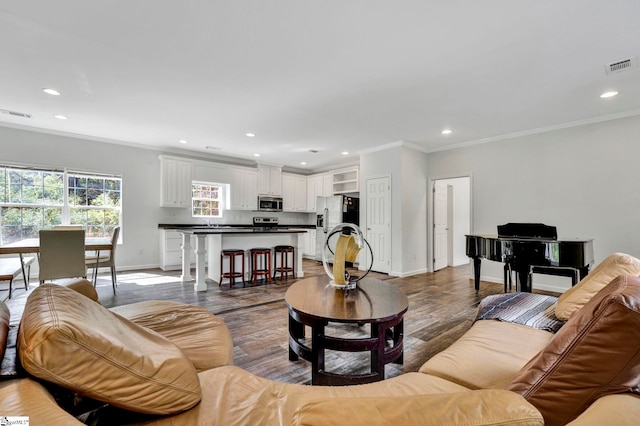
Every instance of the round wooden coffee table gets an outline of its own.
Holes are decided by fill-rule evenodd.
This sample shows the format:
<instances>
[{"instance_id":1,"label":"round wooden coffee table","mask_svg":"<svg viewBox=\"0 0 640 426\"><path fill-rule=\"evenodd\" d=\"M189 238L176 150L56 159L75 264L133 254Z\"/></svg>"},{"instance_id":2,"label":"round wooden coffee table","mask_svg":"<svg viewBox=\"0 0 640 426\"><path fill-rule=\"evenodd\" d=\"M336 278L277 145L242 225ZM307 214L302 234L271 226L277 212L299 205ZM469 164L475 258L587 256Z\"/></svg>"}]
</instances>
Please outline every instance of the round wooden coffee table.
<instances>
[{"instance_id":1,"label":"round wooden coffee table","mask_svg":"<svg viewBox=\"0 0 640 426\"><path fill-rule=\"evenodd\" d=\"M328 276L319 276L301 280L293 284L286 292L285 299L289 309L289 360L294 361L300 357L312 363L312 385L342 385L368 383L384 379L384 366L391 362L403 364L403 316L408 308L408 300L405 294L393 285L377 279L367 278L360 281L356 289L347 291L330 286ZM371 366L369 374L339 374L325 371L325 349L350 352L371 352ZM370 324L370 338L345 338L325 335L325 327L330 323L356 323L360 325ZM311 343L305 343L305 325L311 328ZM387 346L387 339L391 341L391 345Z\"/></svg>"}]
</instances>

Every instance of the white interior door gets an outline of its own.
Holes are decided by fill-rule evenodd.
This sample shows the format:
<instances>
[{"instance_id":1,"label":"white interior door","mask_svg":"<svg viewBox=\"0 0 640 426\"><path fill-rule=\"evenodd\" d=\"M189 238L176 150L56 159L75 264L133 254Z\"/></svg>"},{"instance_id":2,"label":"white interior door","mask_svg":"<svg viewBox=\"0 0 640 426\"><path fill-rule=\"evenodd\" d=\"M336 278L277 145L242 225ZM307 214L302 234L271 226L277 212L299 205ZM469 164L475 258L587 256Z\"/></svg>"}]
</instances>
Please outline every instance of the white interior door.
<instances>
[{"instance_id":1,"label":"white interior door","mask_svg":"<svg viewBox=\"0 0 640 426\"><path fill-rule=\"evenodd\" d=\"M435 181L433 190L434 198L433 206L434 210L433 214L434 220L433 245L434 254L433 265L433 270L436 271L447 266L448 245L447 220L447 209L448 205L447 198L447 183L440 181Z\"/></svg>"},{"instance_id":2,"label":"white interior door","mask_svg":"<svg viewBox=\"0 0 640 426\"><path fill-rule=\"evenodd\" d=\"M370 245L373 253L373 259L372 270L384 273L390 273L391 239L391 212L390 177L367 179L367 186L366 201L367 205L366 216L366 238Z\"/></svg>"}]
</instances>

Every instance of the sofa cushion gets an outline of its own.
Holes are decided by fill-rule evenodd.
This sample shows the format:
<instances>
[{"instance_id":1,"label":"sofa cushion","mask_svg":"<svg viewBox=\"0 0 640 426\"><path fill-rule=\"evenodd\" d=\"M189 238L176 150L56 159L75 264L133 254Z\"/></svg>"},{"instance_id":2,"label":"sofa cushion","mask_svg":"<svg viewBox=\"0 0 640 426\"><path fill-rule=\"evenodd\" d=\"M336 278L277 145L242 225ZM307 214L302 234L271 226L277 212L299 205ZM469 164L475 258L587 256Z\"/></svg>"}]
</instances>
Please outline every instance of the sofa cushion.
<instances>
[{"instance_id":1,"label":"sofa cushion","mask_svg":"<svg viewBox=\"0 0 640 426\"><path fill-rule=\"evenodd\" d=\"M34 376L92 398L133 411L152 414L170 414L185 410L200 402L201 391L197 374L192 364L176 346L160 335L135 324L115 314L81 294L62 286L46 283L34 290L27 300L18 334L18 354L23 367Z\"/></svg>"},{"instance_id":2,"label":"sofa cushion","mask_svg":"<svg viewBox=\"0 0 640 426\"><path fill-rule=\"evenodd\" d=\"M602 397L597 400L579 416L567 426L583 426L604 425L627 426L637 426L640 418L640 395L629 394L621 394L609 395Z\"/></svg>"},{"instance_id":3,"label":"sofa cushion","mask_svg":"<svg viewBox=\"0 0 640 426\"><path fill-rule=\"evenodd\" d=\"M65 287L69 288L75 291L96 302L100 303L97 292L95 288L91 282L86 279L80 278L69 278L67 279L62 279L56 280L55 284L61 285Z\"/></svg>"},{"instance_id":4,"label":"sofa cushion","mask_svg":"<svg viewBox=\"0 0 640 426\"><path fill-rule=\"evenodd\" d=\"M152 300L135 303L109 309L135 323L158 333L172 342L190 359L197 371L202 371L233 363L233 345L230 333L224 321L207 310L197 306L171 301Z\"/></svg>"},{"instance_id":5,"label":"sofa cushion","mask_svg":"<svg viewBox=\"0 0 640 426\"><path fill-rule=\"evenodd\" d=\"M577 284L562 294L558 299L555 311L556 317L561 320L567 321L574 312L578 310L583 306L599 291L615 278L620 275L640 275L640 260L627 254L619 253L614 253L606 258L583 279Z\"/></svg>"},{"instance_id":6,"label":"sofa cushion","mask_svg":"<svg viewBox=\"0 0 640 426\"><path fill-rule=\"evenodd\" d=\"M297 410L307 402L328 399L333 399L342 403L350 398L378 397L382 399L392 397L402 398L417 395L463 393L469 391L466 388L433 376L412 372L378 382L348 386L311 386L278 382L259 377L236 366L224 366L199 373L202 390L202 402L192 409L172 417L166 417L144 422L144 426L209 425L239 426L252 425L296 425L292 420ZM344 418L342 424L357 424ZM110 418L123 418L117 415Z\"/></svg>"},{"instance_id":7,"label":"sofa cushion","mask_svg":"<svg viewBox=\"0 0 640 426\"><path fill-rule=\"evenodd\" d=\"M553 336L552 333L518 324L489 320L482 320L476 322L464 335L445 350L437 354L422 365L419 372L434 375L472 389L498 388L502 389L506 388L524 365L545 346Z\"/></svg>"},{"instance_id":8,"label":"sofa cushion","mask_svg":"<svg viewBox=\"0 0 640 426\"><path fill-rule=\"evenodd\" d=\"M543 350L529 362L512 382L510 389L521 394L543 414L547 425L565 424L575 418L597 399L608 394L628 392L640 383L640 278L631 276L620 276L610 283L570 318Z\"/></svg>"},{"instance_id":9,"label":"sofa cushion","mask_svg":"<svg viewBox=\"0 0 640 426\"><path fill-rule=\"evenodd\" d=\"M36 381L29 378L22 378L12 380L0 381L0 407L1 415L16 416L28 416L28 423L22 423L22 424L41 425L59 425L70 426L77 425L81 426L84 425L73 416L62 409L56 402L54 398L51 394L43 385ZM17 422L8 422L4 423L0 420L0 424L21 424Z\"/></svg>"},{"instance_id":10,"label":"sofa cushion","mask_svg":"<svg viewBox=\"0 0 640 426\"><path fill-rule=\"evenodd\" d=\"M345 424L375 426L399 425L408 426L443 426L448 425L501 426L508 425L531 426L543 426L544 422L539 412L519 395L503 390L480 390L452 393L395 397L373 397L337 399L321 399L304 404L296 411L292 424L308 426L340 426Z\"/></svg>"}]
</instances>

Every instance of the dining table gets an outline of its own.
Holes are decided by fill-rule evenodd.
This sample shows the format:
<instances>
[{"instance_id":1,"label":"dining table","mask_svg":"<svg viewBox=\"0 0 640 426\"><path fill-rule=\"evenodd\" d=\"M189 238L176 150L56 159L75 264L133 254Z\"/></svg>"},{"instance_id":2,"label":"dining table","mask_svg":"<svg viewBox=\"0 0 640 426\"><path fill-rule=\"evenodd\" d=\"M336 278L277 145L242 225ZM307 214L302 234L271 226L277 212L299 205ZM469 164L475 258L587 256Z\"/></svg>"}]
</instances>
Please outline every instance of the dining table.
<instances>
[{"instance_id":1,"label":"dining table","mask_svg":"<svg viewBox=\"0 0 640 426\"><path fill-rule=\"evenodd\" d=\"M39 254L40 248L40 243L39 238L27 238L7 244L0 245L0 255L13 254L18 254L21 260L23 277L27 277L25 269L24 256L25 254L34 253ZM85 251L97 251L96 257L99 259L101 250L112 250L112 243L110 238L102 237L87 237L85 240ZM96 271L98 266L96 265Z\"/></svg>"}]
</instances>

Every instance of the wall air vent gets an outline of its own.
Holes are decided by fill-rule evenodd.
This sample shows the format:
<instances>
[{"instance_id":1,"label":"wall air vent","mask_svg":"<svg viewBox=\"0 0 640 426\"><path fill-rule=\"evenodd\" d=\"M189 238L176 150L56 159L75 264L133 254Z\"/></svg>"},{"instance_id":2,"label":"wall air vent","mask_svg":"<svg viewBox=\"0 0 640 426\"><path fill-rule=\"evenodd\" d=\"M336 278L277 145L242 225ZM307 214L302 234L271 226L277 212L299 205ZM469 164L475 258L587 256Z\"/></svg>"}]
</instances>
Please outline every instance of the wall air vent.
<instances>
[{"instance_id":1,"label":"wall air vent","mask_svg":"<svg viewBox=\"0 0 640 426\"><path fill-rule=\"evenodd\" d=\"M13 111L8 110L0 109L0 113L13 116L25 118L32 118L32 115L25 113L24 113Z\"/></svg>"},{"instance_id":2,"label":"wall air vent","mask_svg":"<svg viewBox=\"0 0 640 426\"><path fill-rule=\"evenodd\" d=\"M606 75L620 73L638 67L637 57L628 58L611 63L605 65L605 69Z\"/></svg>"}]
</instances>

